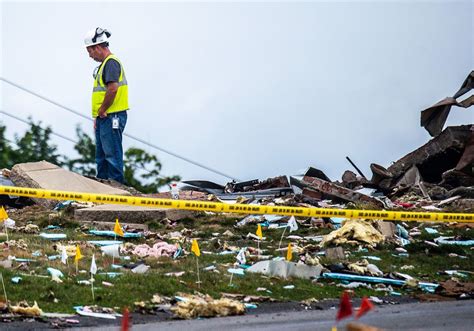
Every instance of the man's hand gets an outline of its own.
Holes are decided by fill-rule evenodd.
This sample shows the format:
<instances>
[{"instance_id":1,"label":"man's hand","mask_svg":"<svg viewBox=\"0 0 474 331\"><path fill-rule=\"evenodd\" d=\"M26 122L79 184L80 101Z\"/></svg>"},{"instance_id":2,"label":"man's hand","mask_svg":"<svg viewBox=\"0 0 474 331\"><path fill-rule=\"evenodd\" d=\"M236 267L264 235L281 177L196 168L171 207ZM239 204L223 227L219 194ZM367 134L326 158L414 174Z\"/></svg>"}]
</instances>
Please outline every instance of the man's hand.
<instances>
[{"instance_id":1,"label":"man's hand","mask_svg":"<svg viewBox=\"0 0 474 331\"><path fill-rule=\"evenodd\" d=\"M107 88L104 100L98 111L98 117L103 118L107 117L107 109L112 105L118 90L118 83L116 82L111 82L107 84Z\"/></svg>"},{"instance_id":2,"label":"man's hand","mask_svg":"<svg viewBox=\"0 0 474 331\"><path fill-rule=\"evenodd\" d=\"M96 129L96 118L94 118L93 123L93 127L95 131Z\"/></svg>"},{"instance_id":3,"label":"man's hand","mask_svg":"<svg viewBox=\"0 0 474 331\"><path fill-rule=\"evenodd\" d=\"M101 106L98 111L98 115L100 118L104 118L107 117L107 113L105 109L104 111Z\"/></svg>"}]
</instances>

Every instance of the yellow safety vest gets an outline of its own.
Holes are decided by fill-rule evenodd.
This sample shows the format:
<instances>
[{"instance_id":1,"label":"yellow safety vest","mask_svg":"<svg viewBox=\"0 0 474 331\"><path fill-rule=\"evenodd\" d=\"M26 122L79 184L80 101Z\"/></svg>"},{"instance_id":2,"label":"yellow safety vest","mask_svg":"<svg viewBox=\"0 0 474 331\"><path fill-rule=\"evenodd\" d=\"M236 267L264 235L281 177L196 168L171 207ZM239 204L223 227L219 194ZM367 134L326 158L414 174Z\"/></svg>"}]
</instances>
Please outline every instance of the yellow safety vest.
<instances>
[{"instance_id":1,"label":"yellow safety vest","mask_svg":"<svg viewBox=\"0 0 474 331\"><path fill-rule=\"evenodd\" d=\"M128 87L127 82L123 68L121 63L115 55L111 54L103 61L99 68L96 76L94 81L92 97L92 117L95 118L98 116L98 111L104 100L107 88L104 82L102 77L103 69L106 63L109 59L113 59L117 61L120 65L121 71L118 83L118 90L114 100L111 106L107 110L108 114L117 112L127 110L129 109L128 102Z\"/></svg>"}]
</instances>

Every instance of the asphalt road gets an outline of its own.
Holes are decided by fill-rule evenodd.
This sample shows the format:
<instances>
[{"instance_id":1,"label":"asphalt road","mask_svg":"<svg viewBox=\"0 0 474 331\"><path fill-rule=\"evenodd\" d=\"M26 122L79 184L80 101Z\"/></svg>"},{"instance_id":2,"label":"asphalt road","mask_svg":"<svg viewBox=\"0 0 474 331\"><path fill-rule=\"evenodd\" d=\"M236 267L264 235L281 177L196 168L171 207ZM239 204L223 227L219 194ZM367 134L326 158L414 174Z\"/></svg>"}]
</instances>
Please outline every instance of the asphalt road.
<instances>
[{"instance_id":1,"label":"asphalt road","mask_svg":"<svg viewBox=\"0 0 474 331\"><path fill-rule=\"evenodd\" d=\"M388 305L378 306L357 322L389 330L474 330L474 300L456 301L425 303L412 303L396 305ZM132 331L159 330L177 330L196 331L223 330L227 331L238 330L270 331L277 330L294 330L309 331L322 330L329 331L334 324L335 310L311 310L309 311L297 311L238 316L234 317L178 321L167 321L145 324L133 325ZM119 327L102 327L92 328L76 328L71 330L119 330ZM346 330L345 325L354 319L347 319L338 324L338 330Z\"/></svg>"}]
</instances>

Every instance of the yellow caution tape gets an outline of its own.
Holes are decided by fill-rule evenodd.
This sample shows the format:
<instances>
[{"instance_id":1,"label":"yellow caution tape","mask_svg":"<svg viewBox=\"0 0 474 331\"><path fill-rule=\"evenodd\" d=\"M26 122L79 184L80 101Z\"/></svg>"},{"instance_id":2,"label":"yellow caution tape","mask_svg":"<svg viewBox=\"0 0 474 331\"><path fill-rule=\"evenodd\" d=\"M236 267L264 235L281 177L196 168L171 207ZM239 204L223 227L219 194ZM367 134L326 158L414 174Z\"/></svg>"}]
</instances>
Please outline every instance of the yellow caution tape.
<instances>
[{"instance_id":1,"label":"yellow caution tape","mask_svg":"<svg viewBox=\"0 0 474 331\"><path fill-rule=\"evenodd\" d=\"M390 220L397 221L440 222L451 222L474 223L474 213L409 212L403 211L365 210L358 210L323 208L316 208L281 206L238 204L231 204L215 202L179 200L113 195L74 192L28 188L5 186L0 186L0 194L20 196L34 198L58 200L71 200L109 204L114 204L149 207L154 208L168 208L221 213L260 214L268 214L283 215L301 217L333 217L355 219Z\"/></svg>"}]
</instances>

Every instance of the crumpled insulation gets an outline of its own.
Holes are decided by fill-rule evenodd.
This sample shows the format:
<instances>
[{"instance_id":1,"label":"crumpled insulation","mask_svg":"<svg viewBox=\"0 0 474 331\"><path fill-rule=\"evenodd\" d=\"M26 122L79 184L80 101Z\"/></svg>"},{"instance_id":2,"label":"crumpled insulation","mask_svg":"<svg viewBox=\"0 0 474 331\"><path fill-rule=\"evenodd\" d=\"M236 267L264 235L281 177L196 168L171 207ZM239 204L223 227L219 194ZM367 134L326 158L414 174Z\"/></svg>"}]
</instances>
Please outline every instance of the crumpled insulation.
<instances>
[{"instance_id":1,"label":"crumpled insulation","mask_svg":"<svg viewBox=\"0 0 474 331\"><path fill-rule=\"evenodd\" d=\"M171 308L171 311L176 314L180 318L187 319L191 319L199 317L227 316L244 314L245 310L244 304L234 300L224 298L216 300L207 295L203 297L195 296L189 296L185 298L188 300L178 302L176 306Z\"/></svg>"},{"instance_id":2,"label":"crumpled insulation","mask_svg":"<svg viewBox=\"0 0 474 331\"><path fill-rule=\"evenodd\" d=\"M358 245L362 245L370 247L374 247L378 244L383 242L385 238L380 232L373 227L369 221L359 220L346 220L341 228L332 232L325 236L320 245L324 246L345 244Z\"/></svg>"},{"instance_id":3,"label":"crumpled insulation","mask_svg":"<svg viewBox=\"0 0 474 331\"><path fill-rule=\"evenodd\" d=\"M30 307L25 301L21 302L16 306L10 306L9 309L12 313L26 316L37 317L41 316L43 312L42 311L39 307L36 301L35 301L33 306Z\"/></svg>"}]
</instances>

